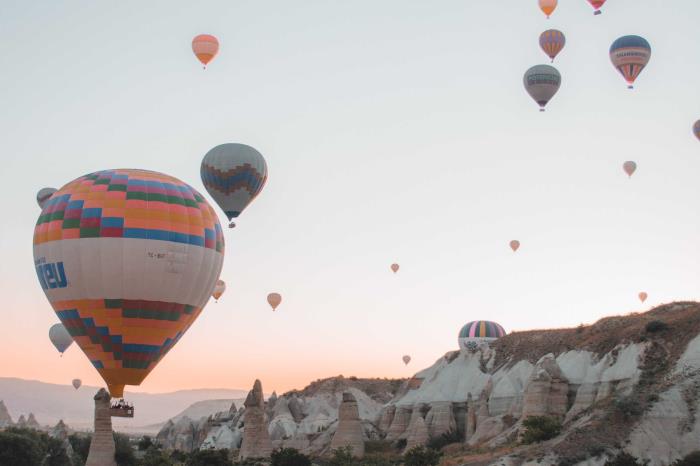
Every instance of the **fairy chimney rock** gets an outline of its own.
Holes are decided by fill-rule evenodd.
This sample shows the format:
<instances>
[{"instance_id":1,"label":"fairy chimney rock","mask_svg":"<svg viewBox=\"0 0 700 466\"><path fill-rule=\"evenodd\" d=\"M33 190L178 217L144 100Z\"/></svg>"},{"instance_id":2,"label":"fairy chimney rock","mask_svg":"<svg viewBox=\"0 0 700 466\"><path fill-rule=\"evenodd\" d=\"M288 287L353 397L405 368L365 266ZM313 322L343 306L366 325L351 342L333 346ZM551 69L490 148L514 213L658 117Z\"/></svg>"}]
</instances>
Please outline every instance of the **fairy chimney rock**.
<instances>
[{"instance_id":1,"label":"fairy chimney rock","mask_svg":"<svg viewBox=\"0 0 700 466\"><path fill-rule=\"evenodd\" d=\"M255 458L266 458L270 457L272 450L272 445L265 420L263 392L261 382L256 380L244 403L245 408L245 417L242 442L238 459Z\"/></svg>"},{"instance_id":2,"label":"fairy chimney rock","mask_svg":"<svg viewBox=\"0 0 700 466\"><path fill-rule=\"evenodd\" d=\"M342 393L342 401L339 408L338 426L331 442L331 450L345 447L349 447L352 451L352 457L363 458L365 450L363 436L363 430L359 414L358 405L354 396L349 392Z\"/></svg>"},{"instance_id":3,"label":"fairy chimney rock","mask_svg":"<svg viewBox=\"0 0 700 466\"><path fill-rule=\"evenodd\" d=\"M0 399L0 428L4 428L12 426L14 424L12 418L3 401Z\"/></svg>"},{"instance_id":4,"label":"fairy chimney rock","mask_svg":"<svg viewBox=\"0 0 700 466\"><path fill-rule=\"evenodd\" d=\"M95 403L94 433L92 439L87 460L84 466L118 466L114 458L115 452L115 445L112 430L110 407L110 402L111 398L108 392L102 387L94 397Z\"/></svg>"}]
</instances>

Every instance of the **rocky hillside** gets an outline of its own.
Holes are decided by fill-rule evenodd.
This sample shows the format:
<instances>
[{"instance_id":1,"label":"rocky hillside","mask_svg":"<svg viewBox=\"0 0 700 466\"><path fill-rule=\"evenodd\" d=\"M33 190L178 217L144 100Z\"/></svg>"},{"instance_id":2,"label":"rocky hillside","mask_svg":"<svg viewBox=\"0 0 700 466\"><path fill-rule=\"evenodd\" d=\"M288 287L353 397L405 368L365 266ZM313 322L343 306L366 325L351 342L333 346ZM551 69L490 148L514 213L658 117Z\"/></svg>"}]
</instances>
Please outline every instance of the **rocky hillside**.
<instances>
[{"instance_id":1,"label":"rocky hillside","mask_svg":"<svg viewBox=\"0 0 700 466\"><path fill-rule=\"evenodd\" d=\"M606 318L593 325L569 329L544 330L513 333L472 351L450 352L408 380L370 380L339 377L317 381L302 390L271 397L264 406L264 433L256 426L256 434L265 445L293 447L313 455L323 455L338 443L354 446L373 439L391 445L397 452L419 444L450 444L448 464L556 465L599 464L623 450L654 465L665 465L700 448L700 305L696 303L676 303L656 308L648 313ZM182 418L176 423L170 423L159 433L159 441L169 449L218 448L238 449L246 436L246 409L233 406L228 411L198 420ZM544 442L523 445L524 420L541 416L562 427L558 436ZM342 402L346 408L339 424L338 412ZM341 432L342 442L337 441L336 431Z\"/></svg>"}]
</instances>

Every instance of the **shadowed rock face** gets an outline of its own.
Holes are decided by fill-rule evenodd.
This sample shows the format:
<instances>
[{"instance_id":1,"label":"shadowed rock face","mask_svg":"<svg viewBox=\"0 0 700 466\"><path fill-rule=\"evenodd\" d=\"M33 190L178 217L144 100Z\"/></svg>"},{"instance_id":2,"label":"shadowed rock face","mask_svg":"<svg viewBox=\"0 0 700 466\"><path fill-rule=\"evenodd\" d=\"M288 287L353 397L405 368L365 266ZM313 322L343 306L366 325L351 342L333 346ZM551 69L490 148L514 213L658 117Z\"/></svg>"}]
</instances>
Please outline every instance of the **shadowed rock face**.
<instances>
[{"instance_id":1,"label":"shadowed rock face","mask_svg":"<svg viewBox=\"0 0 700 466\"><path fill-rule=\"evenodd\" d=\"M406 440L405 452L417 446L423 446L427 444L430 437L428 427L422 415L422 406L416 405L413 410L409 426L403 436Z\"/></svg>"},{"instance_id":2,"label":"shadowed rock face","mask_svg":"<svg viewBox=\"0 0 700 466\"><path fill-rule=\"evenodd\" d=\"M86 466L118 466L114 458L115 452L115 445L112 430L110 407L110 402L111 398L108 392L104 389L100 389L94 397L95 403L95 410L94 431L86 464Z\"/></svg>"},{"instance_id":3,"label":"shadowed rock face","mask_svg":"<svg viewBox=\"0 0 700 466\"><path fill-rule=\"evenodd\" d=\"M3 401L0 399L0 428L10 427L14 424L12 419Z\"/></svg>"},{"instance_id":4,"label":"shadowed rock face","mask_svg":"<svg viewBox=\"0 0 700 466\"><path fill-rule=\"evenodd\" d=\"M452 403L448 402L433 402L425 420L431 437L438 437L449 432L453 432L457 430L457 426L452 409Z\"/></svg>"},{"instance_id":5,"label":"shadowed rock face","mask_svg":"<svg viewBox=\"0 0 700 466\"><path fill-rule=\"evenodd\" d=\"M386 437L387 440L392 441L401 438L408 428L411 418L412 409L403 407L397 407L395 411L394 417Z\"/></svg>"},{"instance_id":6,"label":"shadowed rock face","mask_svg":"<svg viewBox=\"0 0 700 466\"><path fill-rule=\"evenodd\" d=\"M555 416L563 418L568 409L567 402L567 398L569 387L569 383L552 355L547 355L542 358L535 367L526 387L523 400L523 417L534 416Z\"/></svg>"},{"instance_id":7,"label":"shadowed rock face","mask_svg":"<svg viewBox=\"0 0 700 466\"><path fill-rule=\"evenodd\" d=\"M243 437L239 457L240 459L253 458L267 458L271 455L272 449L272 445L265 420L264 404L262 386L260 381L256 380L244 403L245 409L245 421L243 432Z\"/></svg>"},{"instance_id":8,"label":"shadowed rock face","mask_svg":"<svg viewBox=\"0 0 700 466\"><path fill-rule=\"evenodd\" d=\"M357 402L354 396L349 392L344 392L342 396L342 401L339 410L338 426L331 442L331 450L344 447L350 447L354 457L363 458L365 449L364 445L362 424L359 415Z\"/></svg>"}]
</instances>

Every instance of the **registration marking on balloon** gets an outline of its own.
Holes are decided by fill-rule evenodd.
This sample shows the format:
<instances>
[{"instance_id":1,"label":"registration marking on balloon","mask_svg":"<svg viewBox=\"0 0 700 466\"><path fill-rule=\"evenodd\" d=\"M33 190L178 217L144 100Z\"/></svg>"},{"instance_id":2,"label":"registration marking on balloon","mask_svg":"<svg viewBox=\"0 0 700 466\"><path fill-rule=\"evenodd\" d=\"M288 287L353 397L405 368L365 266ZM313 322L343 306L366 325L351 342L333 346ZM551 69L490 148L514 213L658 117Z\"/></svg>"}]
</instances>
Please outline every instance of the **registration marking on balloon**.
<instances>
[{"instance_id":1,"label":"registration marking on balloon","mask_svg":"<svg viewBox=\"0 0 700 466\"><path fill-rule=\"evenodd\" d=\"M224 253L223 233L214 210L198 192L186 184L170 176L142 170L108 170L83 176L61 188L46 204L35 227L34 242L34 258L40 283L59 318L67 330L108 384L113 397L122 397L124 385L139 385L157 363L177 342L197 318L211 295L222 268Z\"/></svg>"}]
</instances>

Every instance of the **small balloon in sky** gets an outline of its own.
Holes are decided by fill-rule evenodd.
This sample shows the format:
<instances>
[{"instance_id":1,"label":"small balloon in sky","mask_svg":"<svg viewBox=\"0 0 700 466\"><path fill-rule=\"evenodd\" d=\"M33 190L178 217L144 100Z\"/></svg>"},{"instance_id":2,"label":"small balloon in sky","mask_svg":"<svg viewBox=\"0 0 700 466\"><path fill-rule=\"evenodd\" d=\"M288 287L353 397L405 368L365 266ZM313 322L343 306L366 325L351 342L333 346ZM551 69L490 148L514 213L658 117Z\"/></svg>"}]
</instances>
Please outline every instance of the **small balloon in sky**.
<instances>
[{"instance_id":1,"label":"small balloon in sky","mask_svg":"<svg viewBox=\"0 0 700 466\"><path fill-rule=\"evenodd\" d=\"M645 292L641 292L638 294L639 300L643 303L644 303L648 297L648 294Z\"/></svg>"},{"instance_id":2,"label":"small balloon in sky","mask_svg":"<svg viewBox=\"0 0 700 466\"><path fill-rule=\"evenodd\" d=\"M540 107L540 111L544 112L546 105L558 91L561 83L561 77L557 69L549 65L537 65L527 70L523 78L524 85L527 92Z\"/></svg>"},{"instance_id":3,"label":"small balloon in sky","mask_svg":"<svg viewBox=\"0 0 700 466\"><path fill-rule=\"evenodd\" d=\"M614 41L610 48L610 58L614 66L621 74L628 84L628 89L633 89L634 82L649 62L651 54L651 49L650 45L644 38L634 35L630 35L621 37Z\"/></svg>"},{"instance_id":4,"label":"small balloon in sky","mask_svg":"<svg viewBox=\"0 0 700 466\"><path fill-rule=\"evenodd\" d=\"M52 343L61 354L61 356L74 341L72 337L66 329L62 323L58 323L51 326L49 330L49 338Z\"/></svg>"},{"instance_id":5,"label":"small balloon in sky","mask_svg":"<svg viewBox=\"0 0 700 466\"><path fill-rule=\"evenodd\" d=\"M277 293L271 293L267 295L267 300L273 311L277 310L276 309L280 304L282 300L281 294Z\"/></svg>"},{"instance_id":6,"label":"small balloon in sky","mask_svg":"<svg viewBox=\"0 0 700 466\"><path fill-rule=\"evenodd\" d=\"M515 252L519 249L520 245L520 242L517 240L511 240L509 244L513 252Z\"/></svg>"},{"instance_id":7,"label":"small balloon in sky","mask_svg":"<svg viewBox=\"0 0 700 466\"><path fill-rule=\"evenodd\" d=\"M82 383L81 379L73 379L72 382L73 387L77 390L78 389L79 389L82 384Z\"/></svg>"},{"instance_id":8,"label":"small balloon in sky","mask_svg":"<svg viewBox=\"0 0 700 466\"><path fill-rule=\"evenodd\" d=\"M549 19L550 16L556 8L558 3L558 0L538 0L539 6L540 8L547 17Z\"/></svg>"},{"instance_id":9,"label":"small balloon in sky","mask_svg":"<svg viewBox=\"0 0 700 466\"><path fill-rule=\"evenodd\" d=\"M409 364L411 360L411 356L407 355L404 355L402 358L403 361L405 365L407 365Z\"/></svg>"},{"instance_id":10,"label":"small balloon in sky","mask_svg":"<svg viewBox=\"0 0 700 466\"><path fill-rule=\"evenodd\" d=\"M203 64L205 69L208 63L215 58L219 49L219 44L218 39L214 36L206 34L202 34L196 36L192 41L192 49L199 61Z\"/></svg>"},{"instance_id":11,"label":"small balloon in sky","mask_svg":"<svg viewBox=\"0 0 700 466\"><path fill-rule=\"evenodd\" d=\"M212 296L215 300L219 301L217 300L222 296L226 289L226 283L222 280L219 279L216 284L213 291Z\"/></svg>"},{"instance_id":12,"label":"small balloon in sky","mask_svg":"<svg viewBox=\"0 0 700 466\"><path fill-rule=\"evenodd\" d=\"M600 8L605 4L606 0L588 0L588 1L594 9L594 15L600 15L601 13Z\"/></svg>"},{"instance_id":13,"label":"small balloon in sky","mask_svg":"<svg viewBox=\"0 0 700 466\"><path fill-rule=\"evenodd\" d=\"M39 207L43 209L45 205L54 193L57 192L57 189L48 187L39 190L36 196L37 203Z\"/></svg>"},{"instance_id":14,"label":"small balloon in sky","mask_svg":"<svg viewBox=\"0 0 700 466\"><path fill-rule=\"evenodd\" d=\"M623 169L626 174L631 178L631 177L635 172L637 168L637 164L633 161L625 161L623 165Z\"/></svg>"},{"instance_id":15,"label":"small balloon in sky","mask_svg":"<svg viewBox=\"0 0 700 466\"><path fill-rule=\"evenodd\" d=\"M564 35L560 30L551 29L543 32L540 36L539 42L542 49L550 58L552 62L565 46L566 40Z\"/></svg>"},{"instance_id":16,"label":"small balloon in sky","mask_svg":"<svg viewBox=\"0 0 700 466\"><path fill-rule=\"evenodd\" d=\"M393 273L397 273L400 267L399 264L395 263L392 263L390 267L393 272Z\"/></svg>"},{"instance_id":17,"label":"small balloon in sky","mask_svg":"<svg viewBox=\"0 0 700 466\"><path fill-rule=\"evenodd\" d=\"M695 122L693 126L693 132L695 136L699 141L700 139L700 120L699 120Z\"/></svg>"}]
</instances>

